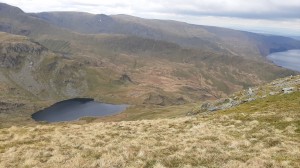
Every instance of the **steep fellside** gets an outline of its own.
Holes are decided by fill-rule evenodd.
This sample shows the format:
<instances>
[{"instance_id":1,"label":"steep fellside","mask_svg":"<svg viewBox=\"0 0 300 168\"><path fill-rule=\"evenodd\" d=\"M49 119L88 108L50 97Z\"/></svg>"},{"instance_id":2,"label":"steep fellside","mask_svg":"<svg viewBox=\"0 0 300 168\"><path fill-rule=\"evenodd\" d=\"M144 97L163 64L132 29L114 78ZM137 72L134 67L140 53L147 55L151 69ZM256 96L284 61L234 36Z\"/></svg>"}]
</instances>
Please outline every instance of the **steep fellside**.
<instances>
[{"instance_id":1,"label":"steep fellside","mask_svg":"<svg viewBox=\"0 0 300 168\"><path fill-rule=\"evenodd\" d=\"M256 59L261 56L265 56L273 52L300 48L300 42L290 38L277 36L267 36L246 32L223 28L207 26L200 26L174 21L156 20L146 19L125 15L115 15L109 16L101 14L95 15L87 13L77 12L44 12L31 15L44 20L59 27L66 28L80 33L91 34L97 34L101 33L116 34L132 35L147 38L172 42L176 43L183 46L216 51L224 53L230 53L234 55L243 56L249 58Z\"/></svg>"},{"instance_id":2,"label":"steep fellside","mask_svg":"<svg viewBox=\"0 0 300 168\"><path fill-rule=\"evenodd\" d=\"M1 90L0 111L0 126L6 126L12 123L28 123L32 122L30 115L37 110L59 100L72 97L82 96L87 92L88 88L86 76L86 69L83 67L79 70L80 63L71 60L65 59L60 56L53 53L43 46L23 36L12 35L5 33L0 33L0 86Z\"/></svg>"},{"instance_id":3,"label":"steep fellside","mask_svg":"<svg viewBox=\"0 0 300 168\"><path fill-rule=\"evenodd\" d=\"M4 33L0 33L0 47L1 51L0 53L1 81L5 82L9 81L18 87L28 92L33 94L33 96L46 99L64 96L70 97L78 95L87 90L86 85L83 79L84 74L83 73L84 67L80 70L76 68L81 65L80 64L70 60L65 59L58 55L56 55L43 46L23 36L17 36Z\"/></svg>"},{"instance_id":4,"label":"steep fellside","mask_svg":"<svg viewBox=\"0 0 300 168\"><path fill-rule=\"evenodd\" d=\"M175 44L135 37L117 36L101 36L97 40L98 49L89 41L79 41L85 48L78 50L77 55L66 55L62 53L54 53L40 44L23 36L17 36L5 33L0 33L0 66L0 84L3 89L0 106L1 110L1 126L8 126L14 123L23 124L34 123L30 116L34 112L55 102L65 99L76 97L90 97L100 101L138 105L109 120L134 120L148 118L153 114L150 118L163 117L171 117L182 115L182 112L175 113L183 107L153 107L152 105L168 106L173 105L180 105L201 100L214 99L224 96L238 90L281 76L291 75L295 73L269 64L248 60L238 57L182 48ZM158 113L152 113L150 109L157 109ZM173 110L174 114L170 114L169 110ZM101 53L100 57L97 53Z\"/></svg>"},{"instance_id":5,"label":"steep fellside","mask_svg":"<svg viewBox=\"0 0 300 168\"><path fill-rule=\"evenodd\" d=\"M0 129L0 167L102 167L161 167L247 167L251 168L264 167L298 167L300 154L300 123L299 119L300 103L300 94L299 89L300 77L296 76L269 84L266 88L274 86L274 91L280 85L294 87L294 92L285 94L267 95L261 98L224 111L213 113L181 118L119 122L79 124L71 124L41 125L26 127L15 127Z\"/></svg>"},{"instance_id":6,"label":"steep fellside","mask_svg":"<svg viewBox=\"0 0 300 168\"><path fill-rule=\"evenodd\" d=\"M103 34L89 35L76 33L66 29L58 27L44 20L25 13L19 9L1 3L0 14L0 23L2 30L17 34L23 34L37 42L36 44L42 46L54 55L53 57L36 56L41 64L28 61L17 74L11 77L16 83L35 95L47 95L44 97L59 97L88 96L103 101L136 104L150 104L161 105L180 104L202 100L215 99L229 94L241 89L295 73L272 65L261 58L257 60L251 60L236 56L230 52L220 53L216 51L184 48L175 43L134 36L109 34ZM35 80L18 78L22 73L27 73ZM37 69L34 76L30 71L30 63ZM37 81L32 83L29 81Z\"/></svg>"},{"instance_id":7,"label":"steep fellside","mask_svg":"<svg viewBox=\"0 0 300 168\"><path fill-rule=\"evenodd\" d=\"M95 44L87 43L81 45L87 47L73 55L67 57L62 54L54 54L46 57L40 56L43 52L39 53L37 57L32 60L29 57L19 71L10 76L17 83L29 91L38 95L44 93L63 95L69 97L87 94L91 96L110 101L123 100L123 102L135 98L134 102L138 104L142 103L159 104L163 105L170 104L176 104L176 99L188 101L210 99L216 98L242 88L261 83L265 80L269 80L279 76L294 74L292 71L284 70L267 63L262 63L257 61L247 60L239 57L195 50L184 49L177 45L170 43L134 37L112 36L103 36L96 40ZM20 44L12 43L7 43L10 45L16 45L13 54L17 55L27 54L21 49L17 49ZM128 83L122 81L122 75L127 75L132 82ZM18 80L20 75L24 76L22 81ZM89 55L83 57L79 55L89 53ZM3 46L6 46L6 40L3 40ZM101 57L97 56L96 53L102 53ZM22 59L16 59L17 61L22 62ZM46 88L56 88L54 90ZM176 97L173 101L171 97ZM61 90L57 88L66 88ZM84 43L79 41L78 44ZM39 45L31 42L32 44Z\"/></svg>"}]
</instances>

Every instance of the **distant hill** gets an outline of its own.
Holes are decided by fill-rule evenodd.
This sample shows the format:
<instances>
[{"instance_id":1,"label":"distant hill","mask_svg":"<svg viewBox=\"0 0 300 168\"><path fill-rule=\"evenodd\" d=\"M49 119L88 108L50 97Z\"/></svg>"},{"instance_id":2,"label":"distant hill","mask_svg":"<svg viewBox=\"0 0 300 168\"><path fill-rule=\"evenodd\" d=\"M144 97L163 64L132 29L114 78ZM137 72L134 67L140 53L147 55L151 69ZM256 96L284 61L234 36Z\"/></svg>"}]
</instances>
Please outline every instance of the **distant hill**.
<instances>
[{"instance_id":1,"label":"distant hill","mask_svg":"<svg viewBox=\"0 0 300 168\"><path fill-rule=\"evenodd\" d=\"M300 41L300 36L294 36L290 37Z\"/></svg>"},{"instance_id":2,"label":"distant hill","mask_svg":"<svg viewBox=\"0 0 300 168\"><path fill-rule=\"evenodd\" d=\"M66 28L80 33L89 34L97 34L101 33L116 34L132 35L147 38L172 42L187 47L217 51L224 53L225 52L250 58L269 55L269 53L296 48L300 48L300 42L290 38L278 36L268 36L241 31L217 27L193 25L181 22L164 20L144 19L127 15L111 15L111 16L100 14L95 15L93 14L78 12L45 12L30 15L42 19L59 27Z\"/></svg>"}]
</instances>

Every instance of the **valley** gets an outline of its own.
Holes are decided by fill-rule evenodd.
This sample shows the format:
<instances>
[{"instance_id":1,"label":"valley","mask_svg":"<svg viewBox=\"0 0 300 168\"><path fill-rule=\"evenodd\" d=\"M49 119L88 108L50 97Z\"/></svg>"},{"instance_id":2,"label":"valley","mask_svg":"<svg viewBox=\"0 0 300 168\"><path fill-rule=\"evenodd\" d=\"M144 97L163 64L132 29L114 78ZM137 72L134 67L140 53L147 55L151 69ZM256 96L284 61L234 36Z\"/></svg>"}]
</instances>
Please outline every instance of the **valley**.
<instances>
[{"instance_id":1,"label":"valley","mask_svg":"<svg viewBox=\"0 0 300 168\"><path fill-rule=\"evenodd\" d=\"M300 122L300 73L295 55L299 56L300 41L292 38L274 35L265 35L219 27L192 24L169 20L147 19L123 14L111 15L76 12L52 12L28 13L19 8L0 2L0 167L138 167L273 167L297 167L300 163Z\"/></svg>"},{"instance_id":2,"label":"valley","mask_svg":"<svg viewBox=\"0 0 300 168\"><path fill-rule=\"evenodd\" d=\"M288 38L276 36L265 36L227 29L190 25L178 22L147 20L125 16L116 16L94 15L82 13L60 13L26 14L21 9L1 3L0 18L1 30L9 33L0 33L1 59L1 85L10 86L4 97L12 97L13 102L27 101L30 111L27 115L26 121L30 120L31 114L56 102L77 97L89 97L101 102L133 105L128 114L115 117L116 120L126 120L130 118L143 119L153 109L159 109L163 112L171 106L189 106L197 102L218 99L243 89L270 81L277 78L297 74L297 72L287 70L276 66L267 61L264 56L264 52L250 53L243 49L244 55L236 55L242 47L251 48L256 41L252 39L253 44L239 43L231 43L238 48L222 47L222 50L203 46L190 46L175 40L170 40L163 38L154 38L133 33L136 31L127 26L123 31L111 28L115 32L106 32L107 28L99 25L104 31L97 32L87 28L96 29L97 25L86 27L80 26L75 29L70 25L82 25L75 20L91 21L99 16L103 22L107 21L116 28L125 21L135 25L147 32L149 28L144 25L152 25L152 28L162 28L163 34L175 34L164 28L168 24L178 25L177 36L179 32L189 32L202 39L214 39L213 35L225 39L231 37L235 41L242 37L253 38L260 41L257 50L264 51L279 50L292 47L297 48L299 42ZM217 40L204 42L208 44L221 45L229 44ZM30 106L35 102L40 105L34 108ZM183 33L182 39L192 36ZM7 101L3 101L3 108L6 108ZM62 19L60 23L55 22L58 17ZM189 41L195 44L199 44L190 38ZM24 107L9 113L13 114ZM272 45L267 42L273 39ZM139 111L146 111L140 115ZM14 96L17 91L19 96ZM7 118L3 119L11 121Z\"/></svg>"}]
</instances>

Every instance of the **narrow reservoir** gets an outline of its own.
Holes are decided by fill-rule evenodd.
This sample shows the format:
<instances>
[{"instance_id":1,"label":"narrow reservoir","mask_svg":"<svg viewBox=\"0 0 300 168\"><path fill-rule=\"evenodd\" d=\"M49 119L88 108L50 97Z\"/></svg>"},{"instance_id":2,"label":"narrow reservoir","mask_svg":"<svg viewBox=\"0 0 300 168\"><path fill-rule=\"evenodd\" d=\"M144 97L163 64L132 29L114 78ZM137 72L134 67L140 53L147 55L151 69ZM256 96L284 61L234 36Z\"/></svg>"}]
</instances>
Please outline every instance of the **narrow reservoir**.
<instances>
[{"instance_id":1,"label":"narrow reservoir","mask_svg":"<svg viewBox=\"0 0 300 168\"><path fill-rule=\"evenodd\" d=\"M300 50L290 50L283 52L279 52L273 53L267 56L267 59L271 60L273 63L279 66L296 71L300 72Z\"/></svg>"},{"instance_id":2,"label":"narrow reservoir","mask_svg":"<svg viewBox=\"0 0 300 168\"><path fill-rule=\"evenodd\" d=\"M66 121L70 121L77 120L83 117L99 117L108 116L120 113L124 111L128 106L129 105L116 105L103 103L92 100L94 99L78 98L74 98L76 99L72 99L63 101L56 103L49 107L37 112L32 115L32 118L36 121L58 122Z\"/></svg>"}]
</instances>

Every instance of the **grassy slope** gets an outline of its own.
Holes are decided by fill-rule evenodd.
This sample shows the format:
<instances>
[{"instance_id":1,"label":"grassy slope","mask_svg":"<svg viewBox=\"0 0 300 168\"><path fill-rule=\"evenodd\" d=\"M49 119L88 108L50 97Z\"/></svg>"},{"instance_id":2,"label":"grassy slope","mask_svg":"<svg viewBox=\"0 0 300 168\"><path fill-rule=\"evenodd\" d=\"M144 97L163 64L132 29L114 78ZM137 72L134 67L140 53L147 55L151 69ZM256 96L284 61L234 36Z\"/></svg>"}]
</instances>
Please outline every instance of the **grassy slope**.
<instances>
[{"instance_id":1,"label":"grassy slope","mask_svg":"<svg viewBox=\"0 0 300 168\"><path fill-rule=\"evenodd\" d=\"M279 94L258 99L252 102L246 103L234 108L214 113L182 118L149 120L114 122L79 124L68 124L40 125L33 127L13 127L0 130L0 167L117 167L225 167L299 167L300 147L300 91L289 94ZM296 78L293 84L299 89L299 78Z\"/></svg>"}]
</instances>

